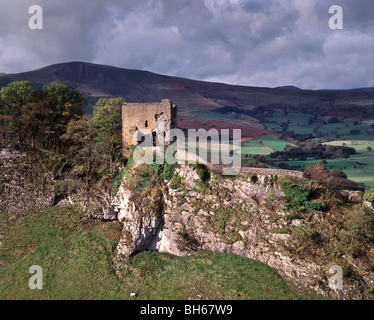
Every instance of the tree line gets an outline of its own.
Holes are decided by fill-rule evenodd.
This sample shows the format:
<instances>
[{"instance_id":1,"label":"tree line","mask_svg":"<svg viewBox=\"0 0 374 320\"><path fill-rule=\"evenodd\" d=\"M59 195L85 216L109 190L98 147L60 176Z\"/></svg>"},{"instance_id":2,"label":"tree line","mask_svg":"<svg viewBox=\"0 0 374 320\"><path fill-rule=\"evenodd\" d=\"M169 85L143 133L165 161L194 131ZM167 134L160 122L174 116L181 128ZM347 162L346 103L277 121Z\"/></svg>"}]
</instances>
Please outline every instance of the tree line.
<instances>
[{"instance_id":1,"label":"tree line","mask_svg":"<svg viewBox=\"0 0 374 320\"><path fill-rule=\"evenodd\" d=\"M315 143L309 142L307 143L301 143L297 146L286 146L284 151L277 151L270 154L270 158L279 161L296 160L319 159L330 159L343 158L347 159L352 155L356 154L356 150L354 148L343 146L337 146Z\"/></svg>"},{"instance_id":2,"label":"tree line","mask_svg":"<svg viewBox=\"0 0 374 320\"><path fill-rule=\"evenodd\" d=\"M121 106L125 103L125 99L121 97L117 98L99 99L94 107L92 115L85 115L83 109L87 102L82 93L66 84L58 81L51 82L45 85L40 89L33 89L33 83L27 80L11 82L0 90L0 137L4 140L29 145L33 147L56 152L69 158L73 163L73 168L76 175L85 179L87 189L92 179L106 177L112 178L116 175L118 167L118 161L121 155L122 142L120 129L121 125Z\"/></svg>"}]
</instances>

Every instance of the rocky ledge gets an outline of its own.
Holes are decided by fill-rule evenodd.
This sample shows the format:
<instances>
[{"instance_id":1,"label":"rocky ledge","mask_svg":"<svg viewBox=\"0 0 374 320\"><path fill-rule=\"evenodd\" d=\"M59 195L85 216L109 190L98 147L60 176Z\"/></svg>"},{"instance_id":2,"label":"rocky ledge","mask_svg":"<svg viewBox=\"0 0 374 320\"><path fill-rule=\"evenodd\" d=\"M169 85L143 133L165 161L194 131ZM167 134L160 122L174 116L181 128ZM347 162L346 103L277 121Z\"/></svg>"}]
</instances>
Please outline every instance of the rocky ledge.
<instances>
[{"instance_id":1,"label":"rocky ledge","mask_svg":"<svg viewBox=\"0 0 374 320\"><path fill-rule=\"evenodd\" d=\"M114 208L119 219L123 224L123 234L118 246L118 261L124 261L141 250L156 250L176 255L188 255L203 249L218 253L232 253L262 262L275 269L283 276L305 292L314 292L320 295L343 299L356 299L369 298L364 292L373 285L374 274L370 272L360 275L359 281L345 283L343 290L337 291L329 287L329 269L332 264L323 264L313 256L298 255L296 243L288 233L282 231L309 223L301 219L287 219L283 194L274 182L277 176L241 174L234 178L225 178L213 172L206 185L202 184L196 171L188 165L176 168L176 174L179 178L179 187L172 189L169 181L165 187L152 187L142 198L134 198L128 182L123 182L114 201ZM320 215L316 213L314 219L320 219Z\"/></svg>"}]
</instances>

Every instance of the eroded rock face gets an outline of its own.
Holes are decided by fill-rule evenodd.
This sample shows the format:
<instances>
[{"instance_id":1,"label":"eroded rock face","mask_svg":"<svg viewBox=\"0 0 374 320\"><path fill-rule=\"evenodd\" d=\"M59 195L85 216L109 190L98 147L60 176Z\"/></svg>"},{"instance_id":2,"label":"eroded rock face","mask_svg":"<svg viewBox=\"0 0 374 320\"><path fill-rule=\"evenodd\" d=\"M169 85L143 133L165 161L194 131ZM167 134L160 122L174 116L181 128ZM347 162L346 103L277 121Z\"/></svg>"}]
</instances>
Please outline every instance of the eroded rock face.
<instances>
[{"instance_id":1,"label":"eroded rock face","mask_svg":"<svg viewBox=\"0 0 374 320\"><path fill-rule=\"evenodd\" d=\"M212 192L204 195L198 182L199 176L190 166L183 166L176 169L182 180L183 187L176 190L168 189L161 198L153 199L158 205L163 207L163 216L153 212L144 212L141 205L143 198L136 204L131 202L131 192L127 189L121 187L115 200L119 219L124 223L122 238L118 246L118 254L124 256L130 256L142 250L155 250L181 256L203 249L218 253L232 253L262 262L275 269L284 277L291 281L301 289L322 295L346 299L362 298L354 285L345 285L343 290L338 293L329 288L329 266L321 266L311 258L304 258L291 254L288 248L294 245L289 234L283 234L276 230L281 230L293 223L286 219L281 197L283 193L272 184L273 176L260 176L253 180L239 176L235 178L225 178L214 176L209 181ZM366 286L373 285L372 277L362 278Z\"/></svg>"},{"instance_id":2,"label":"eroded rock face","mask_svg":"<svg viewBox=\"0 0 374 320\"><path fill-rule=\"evenodd\" d=\"M163 225L162 217L143 217L137 220L127 220L125 221L121 239L118 245L118 254L126 256L131 256L141 251L150 250L155 250L160 239L160 231Z\"/></svg>"},{"instance_id":3,"label":"eroded rock face","mask_svg":"<svg viewBox=\"0 0 374 320\"><path fill-rule=\"evenodd\" d=\"M121 239L118 246L118 254L124 256L131 256L140 251L149 250L156 250L157 244L160 240L159 235L163 225L164 225L164 218L159 209L164 207L164 195L157 191L158 197L150 197L147 201L147 205L141 205L144 204L141 198L139 202L133 202L131 198L131 191L125 188L124 185L121 185L114 201L114 210L117 212L118 220L122 222L124 226ZM153 187L158 189L158 186Z\"/></svg>"},{"instance_id":4,"label":"eroded rock face","mask_svg":"<svg viewBox=\"0 0 374 320\"><path fill-rule=\"evenodd\" d=\"M27 153L20 150L14 146L10 145L8 146L0 144L0 211L6 211L10 213L19 212L24 212L30 209L45 209L51 207L55 200L54 182L56 178L53 172L37 171L34 167L40 165L37 163L33 163L32 159L27 158Z\"/></svg>"},{"instance_id":5,"label":"eroded rock face","mask_svg":"<svg viewBox=\"0 0 374 320\"><path fill-rule=\"evenodd\" d=\"M4 160L13 159L26 156L24 155L26 154L22 152L18 150L18 149L11 145L6 145L0 144L0 160ZM4 162L3 163L4 166L8 163Z\"/></svg>"}]
</instances>

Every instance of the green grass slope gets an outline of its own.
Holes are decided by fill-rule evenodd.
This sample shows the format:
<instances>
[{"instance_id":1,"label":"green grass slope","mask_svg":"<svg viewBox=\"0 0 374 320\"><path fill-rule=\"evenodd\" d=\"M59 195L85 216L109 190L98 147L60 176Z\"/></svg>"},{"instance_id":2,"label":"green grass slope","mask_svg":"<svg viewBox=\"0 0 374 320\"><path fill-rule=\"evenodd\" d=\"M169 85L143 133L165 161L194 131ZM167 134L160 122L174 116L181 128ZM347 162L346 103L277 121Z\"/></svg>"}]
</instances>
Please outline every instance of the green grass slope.
<instances>
[{"instance_id":1,"label":"green grass slope","mask_svg":"<svg viewBox=\"0 0 374 320\"><path fill-rule=\"evenodd\" d=\"M127 271L123 273L124 281L119 280L115 274L113 266L113 261L122 225L118 222L105 223L85 218L82 212L73 208L54 207L44 212L29 212L27 216L10 216L4 212L0 214L1 231L3 236L0 246L0 299L304 299L317 298L313 296L301 295L285 281L271 268L261 263L241 257L225 254L215 254L204 252L192 256L180 257L153 252L144 252L137 255L129 262ZM28 286L30 275L28 271L31 265L40 265L43 269L43 290L31 290ZM136 298L129 297L133 291L137 294Z\"/></svg>"}]
</instances>

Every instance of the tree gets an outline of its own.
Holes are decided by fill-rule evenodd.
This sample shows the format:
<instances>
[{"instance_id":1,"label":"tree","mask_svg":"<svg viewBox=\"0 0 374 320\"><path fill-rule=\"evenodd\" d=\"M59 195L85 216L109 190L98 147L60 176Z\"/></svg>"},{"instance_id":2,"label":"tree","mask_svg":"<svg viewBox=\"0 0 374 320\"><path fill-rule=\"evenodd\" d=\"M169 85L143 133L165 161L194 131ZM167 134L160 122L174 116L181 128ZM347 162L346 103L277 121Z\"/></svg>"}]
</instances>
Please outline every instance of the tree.
<instances>
[{"instance_id":1,"label":"tree","mask_svg":"<svg viewBox=\"0 0 374 320\"><path fill-rule=\"evenodd\" d=\"M125 99L120 97L121 98L100 99L94 107L93 116L90 120L90 124L98 131L98 147L100 148L103 158L107 163L109 169L109 173L112 178L115 176L116 170L116 164L121 154L122 142L122 137L120 129L121 127L121 106L125 103Z\"/></svg>"},{"instance_id":2,"label":"tree","mask_svg":"<svg viewBox=\"0 0 374 320\"><path fill-rule=\"evenodd\" d=\"M372 147L368 146L367 149L370 154L373 150Z\"/></svg>"},{"instance_id":3,"label":"tree","mask_svg":"<svg viewBox=\"0 0 374 320\"><path fill-rule=\"evenodd\" d=\"M332 117L328 119L328 123L331 124L340 123L340 120L336 117Z\"/></svg>"},{"instance_id":4,"label":"tree","mask_svg":"<svg viewBox=\"0 0 374 320\"><path fill-rule=\"evenodd\" d=\"M85 117L80 118L82 119L76 120L74 119L69 122L66 129L66 133L60 138L68 144L69 144L69 153L74 161L76 174L84 176L85 180L86 191L88 192L90 182L97 171L100 158L95 147L95 139L97 136L97 131L91 126L89 120Z\"/></svg>"},{"instance_id":5,"label":"tree","mask_svg":"<svg viewBox=\"0 0 374 320\"><path fill-rule=\"evenodd\" d=\"M339 170L332 170L331 172L330 170L330 175L338 178L346 179L348 178L346 174L343 171Z\"/></svg>"},{"instance_id":6,"label":"tree","mask_svg":"<svg viewBox=\"0 0 374 320\"><path fill-rule=\"evenodd\" d=\"M55 81L45 85L42 90L49 95L55 98L55 102L58 106L62 107L68 104L74 105L78 108L83 106L86 101L83 95L77 90L71 89L67 84L60 81Z\"/></svg>"},{"instance_id":7,"label":"tree","mask_svg":"<svg viewBox=\"0 0 374 320\"><path fill-rule=\"evenodd\" d=\"M337 193L341 190L347 189L348 190L361 190L363 187L352 181L348 179L346 174L342 170L337 170L329 171L325 169L325 165L321 162L314 165L310 166L305 169L305 174L307 178L317 181L321 186L324 186L327 191L331 194Z\"/></svg>"},{"instance_id":8,"label":"tree","mask_svg":"<svg viewBox=\"0 0 374 320\"><path fill-rule=\"evenodd\" d=\"M313 180L314 180L322 184L325 180L326 181L329 176L328 172L325 168L325 164L322 162L316 164L315 165L309 166L305 169L305 176L310 179Z\"/></svg>"},{"instance_id":9,"label":"tree","mask_svg":"<svg viewBox=\"0 0 374 320\"><path fill-rule=\"evenodd\" d=\"M53 109L48 118L48 124L46 130L47 140L45 148L56 150L61 148L61 142L60 138L66 131L69 121L80 119L83 115L83 105L87 102L83 96L79 91L71 89L67 84L55 81L45 85L43 88L43 92L49 96L53 97Z\"/></svg>"},{"instance_id":10,"label":"tree","mask_svg":"<svg viewBox=\"0 0 374 320\"><path fill-rule=\"evenodd\" d=\"M29 98L29 102L22 109L22 113L20 119L24 127L25 133L25 137L28 137L30 141L32 146L35 147L37 140L36 142L38 136L40 144L42 144L45 137L45 128L47 125L48 114L52 113L53 107L53 98L40 90L36 90L31 93Z\"/></svg>"},{"instance_id":11,"label":"tree","mask_svg":"<svg viewBox=\"0 0 374 320\"><path fill-rule=\"evenodd\" d=\"M7 139L8 137L10 140L15 133L15 128L13 118L10 114L9 109L7 105L1 103L0 106L0 133L3 139Z\"/></svg>"},{"instance_id":12,"label":"tree","mask_svg":"<svg viewBox=\"0 0 374 320\"><path fill-rule=\"evenodd\" d=\"M15 81L10 83L5 87L1 88L0 113L0 122L4 127L1 131L4 138L8 138L13 139L15 136L19 142L23 142L24 135L23 124L21 119L22 111L23 107L28 103L30 95L32 91L32 82L24 80L25 81Z\"/></svg>"}]
</instances>

